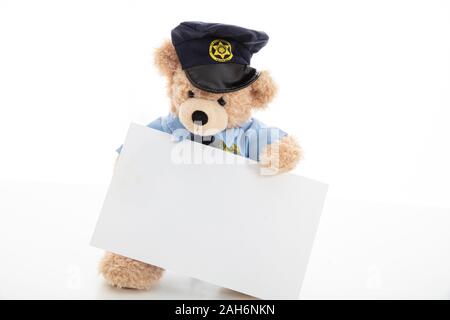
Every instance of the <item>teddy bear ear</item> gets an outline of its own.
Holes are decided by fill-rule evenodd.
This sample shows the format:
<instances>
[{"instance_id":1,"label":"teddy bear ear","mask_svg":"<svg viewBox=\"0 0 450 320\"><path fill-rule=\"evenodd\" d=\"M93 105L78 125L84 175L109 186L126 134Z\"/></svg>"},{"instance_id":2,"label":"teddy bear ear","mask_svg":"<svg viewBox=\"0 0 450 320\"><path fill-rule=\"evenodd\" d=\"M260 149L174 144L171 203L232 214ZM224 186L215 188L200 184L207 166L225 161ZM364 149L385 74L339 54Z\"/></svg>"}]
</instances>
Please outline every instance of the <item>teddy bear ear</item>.
<instances>
[{"instance_id":1,"label":"teddy bear ear","mask_svg":"<svg viewBox=\"0 0 450 320\"><path fill-rule=\"evenodd\" d=\"M180 63L174 47L170 41L166 40L160 47L156 49L154 56L154 62L161 74L169 78L172 77L177 69L180 68Z\"/></svg>"},{"instance_id":2,"label":"teddy bear ear","mask_svg":"<svg viewBox=\"0 0 450 320\"><path fill-rule=\"evenodd\" d=\"M271 102L275 96L277 92L277 87L274 81L270 75L268 71L261 71L260 75L256 81L251 85L251 92L253 99L253 106L256 108L263 108L267 106L267 104Z\"/></svg>"}]
</instances>

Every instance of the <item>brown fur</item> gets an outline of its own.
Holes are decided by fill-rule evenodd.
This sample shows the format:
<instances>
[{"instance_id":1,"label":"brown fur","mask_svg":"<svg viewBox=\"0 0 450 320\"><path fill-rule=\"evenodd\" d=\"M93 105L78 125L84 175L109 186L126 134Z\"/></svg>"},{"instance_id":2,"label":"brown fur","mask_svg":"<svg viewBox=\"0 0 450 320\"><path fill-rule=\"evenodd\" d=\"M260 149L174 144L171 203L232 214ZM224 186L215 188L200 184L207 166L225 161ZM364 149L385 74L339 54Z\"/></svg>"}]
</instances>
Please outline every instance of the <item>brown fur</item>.
<instances>
[{"instance_id":1,"label":"brown fur","mask_svg":"<svg viewBox=\"0 0 450 320\"><path fill-rule=\"evenodd\" d=\"M274 169L281 173L292 170L303 157L303 152L296 140L291 136L287 136L278 141L273 143L267 146L262 152L260 158L260 162L261 166Z\"/></svg>"},{"instance_id":2,"label":"brown fur","mask_svg":"<svg viewBox=\"0 0 450 320\"><path fill-rule=\"evenodd\" d=\"M148 289L160 279L164 271L163 269L158 267L109 252L107 252L101 261L99 268L100 272L109 284L121 288L144 289Z\"/></svg>"},{"instance_id":3,"label":"brown fur","mask_svg":"<svg viewBox=\"0 0 450 320\"><path fill-rule=\"evenodd\" d=\"M161 47L157 48L154 55L154 62L161 74L170 79L170 78L177 69L181 67L175 49L170 41L166 40Z\"/></svg>"},{"instance_id":4,"label":"brown fur","mask_svg":"<svg viewBox=\"0 0 450 320\"><path fill-rule=\"evenodd\" d=\"M268 72L269 71L262 71L257 81L252 84L250 88L253 99L253 106L256 108L264 108L272 101L276 94L278 89L274 81Z\"/></svg>"}]
</instances>

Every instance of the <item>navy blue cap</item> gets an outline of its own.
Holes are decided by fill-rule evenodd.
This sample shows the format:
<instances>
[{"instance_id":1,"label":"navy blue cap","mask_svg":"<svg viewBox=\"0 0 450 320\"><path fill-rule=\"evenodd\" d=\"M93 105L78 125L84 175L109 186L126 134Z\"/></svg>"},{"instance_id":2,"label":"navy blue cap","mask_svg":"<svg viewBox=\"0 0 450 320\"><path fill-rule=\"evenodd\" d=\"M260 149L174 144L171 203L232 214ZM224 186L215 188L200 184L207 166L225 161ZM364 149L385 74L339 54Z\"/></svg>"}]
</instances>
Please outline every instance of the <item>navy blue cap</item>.
<instances>
[{"instance_id":1,"label":"navy blue cap","mask_svg":"<svg viewBox=\"0 0 450 320\"><path fill-rule=\"evenodd\" d=\"M266 33L236 26L217 23L191 22L183 22L172 31L172 42L175 48L182 67L191 83L198 88L209 92L220 93L236 91L249 85L258 78L259 74L250 64L252 55L257 52L267 44L269 38Z\"/></svg>"}]
</instances>

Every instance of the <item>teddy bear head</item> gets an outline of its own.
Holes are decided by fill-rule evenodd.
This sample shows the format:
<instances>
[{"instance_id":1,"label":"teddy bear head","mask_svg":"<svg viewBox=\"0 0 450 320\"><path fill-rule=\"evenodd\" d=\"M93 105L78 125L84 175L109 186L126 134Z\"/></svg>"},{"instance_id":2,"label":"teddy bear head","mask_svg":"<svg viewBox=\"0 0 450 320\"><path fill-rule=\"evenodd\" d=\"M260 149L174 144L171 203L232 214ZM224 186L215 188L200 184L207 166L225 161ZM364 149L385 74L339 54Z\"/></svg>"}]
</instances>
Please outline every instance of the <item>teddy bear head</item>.
<instances>
[{"instance_id":1,"label":"teddy bear head","mask_svg":"<svg viewBox=\"0 0 450 320\"><path fill-rule=\"evenodd\" d=\"M257 79L249 85L236 91L224 93L214 93L205 91L198 88L192 84L183 70L172 42L166 41L161 47L156 50L155 57L155 63L161 74L167 78L167 92L171 102L171 112L176 115L187 130L194 134L204 136L213 135L225 129L239 127L250 119L254 110L258 110L264 108L274 97L277 91L276 85L267 71L262 71Z\"/></svg>"}]
</instances>

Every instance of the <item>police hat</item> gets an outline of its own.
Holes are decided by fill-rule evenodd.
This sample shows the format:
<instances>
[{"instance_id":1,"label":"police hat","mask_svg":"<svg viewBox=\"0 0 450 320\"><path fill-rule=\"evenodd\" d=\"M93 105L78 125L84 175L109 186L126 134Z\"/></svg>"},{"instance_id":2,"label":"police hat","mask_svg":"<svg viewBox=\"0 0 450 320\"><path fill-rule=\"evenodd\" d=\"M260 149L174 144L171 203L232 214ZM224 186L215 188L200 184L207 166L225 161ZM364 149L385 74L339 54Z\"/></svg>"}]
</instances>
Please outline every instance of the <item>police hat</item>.
<instances>
[{"instance_id":1,"label":"police hat","mask_svg":"<svg viewBox=\"0 0 450 320\"><path fill-rule=\"evenodd\" d=\"M183 22L171 31L172 40L182 67L191 83L196 87L205 91L216 93L222 93L236 91L249 85L257 79L259 75L257 70L249 66L252 55L265 46L269 38L266 33L236 26L216 23L190 22Z\"/></svg>"}]
</instances>

